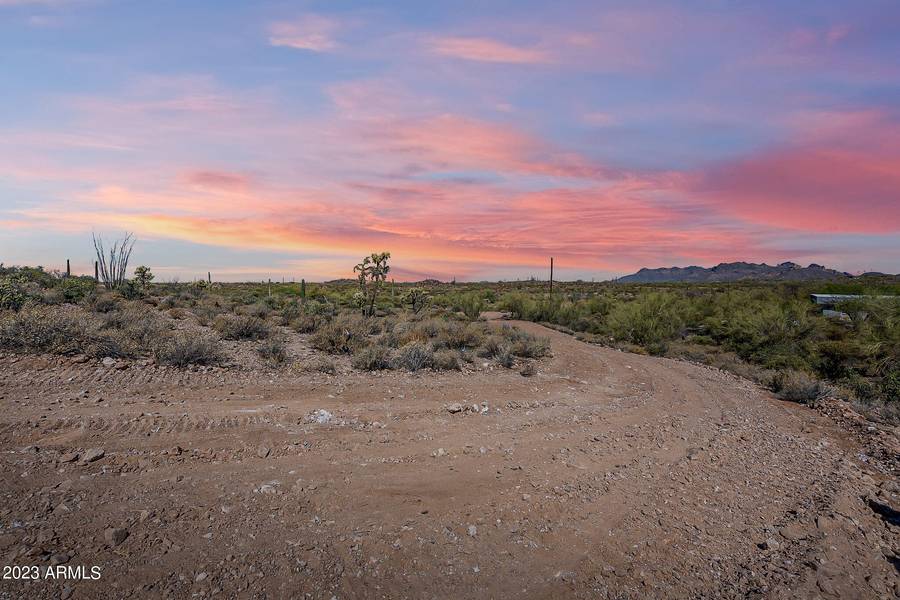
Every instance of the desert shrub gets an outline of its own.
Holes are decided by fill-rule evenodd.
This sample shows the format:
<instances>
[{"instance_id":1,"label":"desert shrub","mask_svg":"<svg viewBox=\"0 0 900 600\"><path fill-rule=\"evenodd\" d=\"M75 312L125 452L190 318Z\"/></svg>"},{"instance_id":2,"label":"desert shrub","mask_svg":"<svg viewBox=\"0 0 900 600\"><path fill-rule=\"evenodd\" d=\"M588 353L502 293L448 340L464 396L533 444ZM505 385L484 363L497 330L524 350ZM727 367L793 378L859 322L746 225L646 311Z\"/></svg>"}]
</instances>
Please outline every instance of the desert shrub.
<instances>
[{"instance_id":1,"label":"desert shrub","mask_svg":"<svg viewBox=\"0 0 900 600\"><path fill-rule=\"evenodd\" d=\"M219 315L214 321L212 326L224 339L235 340L258 340L267 338L271 334L271 330L267 323L258 317L242 315Z\"/></svg>"},{"instance_id":2,"label":"desert shrub","mask_svg":"<svg viewBox=\"0 0 900 600\"><path fill-rule=\"evenodd\" d=\"M512 368L515 362L513 353L508 346L502 346L494 356L494 359L497 364L506 368Z\"/></svg>"},{"instance_id":3,"label":"desert shrub","mask_svg":"<svg viewBox=\"0 0 900 600\"><path fill-rule=\"evenodd\" d=\"M172 308L167 311L167 315L171 318L175 320L180 320L185 319L188 315L193 314L186 309L182 308Z\"/></svg>"},{"instance_id":4,"label":"desert shrub","mask_svg":"<svg viewBox=\"0 0 900 600\"><path fill-rule=\"evenodd\" d=\"M311 314L307 314L301 314L290 322L290 327L295 331L299 333L305 334L314 332L318 327L321 322L321 318Z\"/></svg>"},{"instance_id":5,"label":"desert shrub","mask_svg":"<svg viewBox=\"0 0 900 600\"><path fill-rule=\"evenodd\" d=\"M220 342L215 336L207 333L198 333L179 331L175 331L164 336L153 346L153 354L156 360L161 364L176 366L201 365L211 365L220 363L223 359L223 354Z\"/></svg>"},{"instance_id":6,"label":"desert shrub","mask_svg":"<svg viewBox=\"0 0 900 600\"><path fill-rule=\"evenodd\" d=\"M0 347L11 350L39 352L68 355L82 353L94 357L119 357L128 356L134 351L123 340L121 336L101 331L100 323L95 317L78 309L68 310L64 307L35 306L24 308L17 313L11 313L0 319Z\"/></svg>"},{"instance_id":7,"label":"desert shrub","mask_svg":"<svg viewBox=\"0 0 900 600\"><path fill-rule=\"evenodd\" d=\"M508 348L504 339L497 335L489 335L483 342L477 351L478 356L485 358L492 358L496 357L503 352L508 352Z\"/></svg>"},{"instance_id":8,"label":"desert shrub","mask_svg":"<svg viewBox=\"0 0 900 600\"><path fill-rule=\"evenodd\" d=\"M116 331L124 339L134 346L136 353L153 347L157 340L165 337L170 327L157 313L138 304L132 304L121 309L103 314L101 322L101 329L109 331Z\"/></svg>"},{"instance_id":9,"label":"desert shrub","mask_svg":"<svg viewBox=\"0 0 900 600\"><path fill-rule=\"evenodd\" d=\"M325 373L331 375L337 374L337 368L333 360L329 358L321 358L321 357L304 366L304 370Z\"/></svg>"},{"instance_id":10,"label":"desert shrub","mask_svg":"<svg viewBox=\"0 0 900 600\"><path fill-rule=\"evenodd\" d=\"M62 292L57 288L49 288L41 291L40 296L40 302L47 305L57 305L65 303L65 298ZM0 295L2 295L1 291ZM2 305L1 301L0 305Z\"/></svg>"},{"instance_id":11,"label":"desert shrub","mask_svg":"<svg viewBox=\"0 0 900 600\"><path fill-rule=\"evenodd\" d=\"M237 314L256 318L262 320L266 319L272 311L272 307L263 302L258 302L256 303L244 306L240 306L236 309Z\"/></svg>"},{"instance_id":12,"label":"desert shrub","mask_svg":"<svg viewBox=\"0 0 900 600\"><path fill-rule=\"evenodd\" d=\"M465 314L468 318L473 320L478 319L485 307L485 302L482 296L474 291L466 294L461 295L457 305L457 308Z\"/></svg>"},{"instance_id":13,"label":"desert shrub","mask_svg":"<svg viewBox=\"0 0 900 600\"><path fill-rule=\"evenodd\" d=\"M28 299L28 295L26 291L25 282L17 277L10 276L0 278L0 310L4 309L9 310L18 310L23 307Z\"/></svg>"},{"instance_id":14,"label":"desert shrub","mask_svg":"<svg viewBox=\"0 0 900 600\"><path fill-rule=\"evenodd\" d=\"M649 350L659 352L664 350L666 342L675 338L682 328L682 321L675 298L670 295L659 293L649 293L629 302L616 305L608 315L609 329L616 339L622 340L647 347Z\"/></svg>"},{"instance_id":15,"label":"desert shrub","mask_svg":"<svg viewBox=\"0 0 900 600\"><path fill-rule=\"evenodd\" d=\"M518 328L503 324L499 334L506 340L511 353L515 356L526 358L539 358L548 355L550 350L549 338L535 336Z\"/></svg>"},{"instance_id":16,"label":"desert shrub","mask_svg":"<svg viewBox=\"0 0 900 600\"><path fill-rule=\"evenodd\" d=\"M118 310L122 305L122 297L116 293L102 293L92 297L88 305L90 309L97 313L109 313Z\"/></svg>"},{"instance_id":17,"label":"desert shrub","mask_svg":"<svg viewBox=\"0 0 900 600\"><path fill-rule=\"evenodd\" d=\"M444 349L434 352L432 359L432 367L437 370L460 370L461 367L458 353L451 350Z\"/></svg>"},{"instance_id":18,"label":"desert shrub","mask_svg":"<svg viewBox=\"0 0 900 600\"><path fill-rule=\"evenodd\" d=\"M814 406L829 394L829 388L824 383L807 375L802 372L790 370L776 372L770 384L776 396L782 399Z\"/></svg>"},{"instance_id":19,"label":"desert shrub","mask_svg":"<svg viewBox=\"0 0 900 600\"><path fill-rule=\"evenodd\" d=\"M357 349L366 344L368 327L364 319L356 315L343 315L323 325L310 337L310 344L315 348L333 354L351 354Z\"/></svg>"},{"instance_id":20,"label":"desert shrub","mask_svg":"<svg viewBox=\"0 0 900 600\"><path fill-rule=\"evenodd\" d=\"M712 328L713 337L728 348L733 350L742 358L769 368L778 369L791 368L795 369L808 368L810 359L813 355L815 343L820 337L820 323L810 315L808 305L797 301L777 304L769 302L734 310L719 325Z\"/></svg>"},{"instance_id":21,"label":"desert shrub","mask_svg":"<svg viewBox=\"0 0 900 600\"><path fill-rule=\"evenodd\" d=\"M515 356L526 358L540 358L548 355L550 349L549 340L546 338L539 338L532 336L525 338L521 338L513 342L510 348L511 353Z\"/></svg>"},{"instance_id":22,"label":"desert shrub","mask_svg":"<svg viewBox=\"0 0 900 600\"><path fill-rule=\"evenodd\" d=\"M430 347L424 343L416 342L410 342L399 349L396 353L394 359L394 367L408 370L413 372L431 366L434 354Z\"/></svg>"},{"instance_id":23,"label":"desert shrub","mask_svg":"<svg viewBox=\"0 0 900 600\"><path fill-rule=\"evenodd\" d=\"M289 326L293 322L303 315L303 310L300 304L294 301L292 301L285 304L281 310L279 316L279 320L281 325Z\"/></svg>"},{"instance_id":24,"label":"desert shrub","mask_svg":"<svg viewBox=\"0 0 900 600\"><path fill-rule=\"evenodd\" d=\"M475 324L463 323L452 321L444 324L437 333L435 343L439 344L451 349L460 349L477 347L483 341L483 332Z\"/></svg>"},{"instance_id":25,"label":"desert shrub","mask_svg":"<svg viewBox=\"0 0 900 600\"><path fill-rule=\"evenodd\" d=\"M273 337L263 341L257 349L259 356L268 362L276 364L282 364L286 362L288 358L287 348L283 339L277 337Z\"/></svg>"},{"instance_id":26,"label":"desert shrub","mask_svg":"<svg viewBox=\"0 0 900 600\"><path fill-rule=\"evenodd\" d=\"M66 302L72 303L76 303L80 302L92 294L96 289L96 283L92 278L73 277L69 277L62 280L57 287L63 295Z\"/></svg>"},{"instance_id":27,"label":"desert shrub","mask_svg":"<svg viewBox=\"0 0 900 600\"><path fill-rule=\"evenodd\" d=\"M389 348L379 344L372 344L360 350L354 354L351 363L353 367L361 370L372 371L391 368L391 352Z\"/></svg>"}]
</instances>

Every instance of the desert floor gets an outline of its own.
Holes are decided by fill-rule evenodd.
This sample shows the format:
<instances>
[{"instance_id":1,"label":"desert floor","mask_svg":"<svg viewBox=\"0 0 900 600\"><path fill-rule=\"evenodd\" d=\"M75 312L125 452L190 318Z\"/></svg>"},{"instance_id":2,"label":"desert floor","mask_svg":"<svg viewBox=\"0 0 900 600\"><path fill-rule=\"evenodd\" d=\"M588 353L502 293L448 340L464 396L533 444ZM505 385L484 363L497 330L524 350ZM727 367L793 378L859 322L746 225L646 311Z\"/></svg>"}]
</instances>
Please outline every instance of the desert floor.
<instances>
[{"instance_id":1,"label":"desert floor","mask_svg":"<svg viewBox=\"0 0 900 600\"><path fill-rule=\"evenodd\" d=\"M518 326L551 338L553 357L540 360L534 377L487 366L473 372L304 374L285 371L210 369L179 370L144 364L81 362L68 357L0 356L0 549L3 566L39 565L40 580L0 579L0 598L715 598L900 598L900 530L897 476L897 430L865 422L839 403L823 411L784 402L733 375L688 363L630 354L588 344L528 322ZM45 579L50 565L100 567L100 579Z\"/></svg>"}]
</instances>

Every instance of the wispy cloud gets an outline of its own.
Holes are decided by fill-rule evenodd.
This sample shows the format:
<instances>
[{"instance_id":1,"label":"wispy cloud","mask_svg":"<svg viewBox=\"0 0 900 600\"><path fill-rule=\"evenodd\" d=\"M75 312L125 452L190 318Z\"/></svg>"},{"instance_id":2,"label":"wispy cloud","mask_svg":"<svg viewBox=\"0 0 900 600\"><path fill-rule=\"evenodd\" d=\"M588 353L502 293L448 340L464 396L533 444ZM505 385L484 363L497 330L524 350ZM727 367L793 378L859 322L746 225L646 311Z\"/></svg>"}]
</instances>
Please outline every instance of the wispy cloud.
<instances>
[{"instance_id":1,"label":"wispy cloud","mask_svg":"<svg viewBox=\"0 0 900 600\"><path fill-rule=\"evenodd\" d=\"M444 36L427 38L426 44L432 53L439 55L458 59L481 62L519 64L539 64L551 62L549 55L541 49L517 46L493 39L481 37L470 37Z\"/></svg>"},{"instance_id":2,"label":"wispy cloud","mask_svg":"<svg viewBox=\"0 0 900 600\"><path fill-rule=\"evenodd\" d=\"M291 21L276 22L269 26L269 41L271 45L318 52L327 52L335 49L339 46L334 36L339 28L339 22L332 18L310 14Z\"/></svg>"}]
</instances>

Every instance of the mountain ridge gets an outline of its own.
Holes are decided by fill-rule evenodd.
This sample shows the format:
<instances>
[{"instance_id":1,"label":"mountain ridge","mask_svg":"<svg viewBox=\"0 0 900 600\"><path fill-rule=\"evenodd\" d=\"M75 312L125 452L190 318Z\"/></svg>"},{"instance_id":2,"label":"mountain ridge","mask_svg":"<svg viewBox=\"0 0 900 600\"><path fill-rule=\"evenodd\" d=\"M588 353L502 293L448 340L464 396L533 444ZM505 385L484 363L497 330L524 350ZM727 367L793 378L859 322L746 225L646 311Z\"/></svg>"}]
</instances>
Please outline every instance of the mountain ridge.
<instances>
[{"instance_id":1,"label":"mountain ridge","mask_svg":"<svg viewBox=\"0 0 900 600\"><path fill-rule=\"evenodd\" d=\"M823 279L840 279L853 277L849 273L838 271L813 263L806 267L792 262L785 262L772 266L765 263L738 262L720 263L713 267L708 268L697 266L652 268L643 268L635 273L618 278L617 282L628 283L700 282L721 282L751 280L795 281Z\"/></svg>"}]
</instances>

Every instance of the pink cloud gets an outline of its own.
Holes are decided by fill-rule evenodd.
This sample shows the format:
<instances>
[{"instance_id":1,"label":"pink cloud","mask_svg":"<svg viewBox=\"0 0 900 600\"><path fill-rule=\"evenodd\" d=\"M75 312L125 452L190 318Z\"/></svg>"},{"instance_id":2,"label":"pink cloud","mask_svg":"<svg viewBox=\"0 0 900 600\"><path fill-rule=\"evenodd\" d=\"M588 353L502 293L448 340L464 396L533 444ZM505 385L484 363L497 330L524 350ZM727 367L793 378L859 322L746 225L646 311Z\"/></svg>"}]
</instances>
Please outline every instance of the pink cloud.
<instances>
[{"instance_id":1,"label":"pink cloud","mask_svg":"<svg viewBox=\"0 0 900 600\"><path fill-rule=\"evenodd\" d=\"M223 171L201 170L192 170L182 174L181 179L190 186L214 191L231 192L245 192L249 190L253 183L253 179L246 174Z\"/></svg>"},{"instance_id":2,"label":"pink cloud","mask_svg":"<svg viewBox=\"0 0 900 600\"><path fill-rule=\"evenodd\" d=\"M339 23L335 20L327 17L316 15L306 15L293 21L273 23L269 29L269 41L271 45L316 52L324 52L336 49L338 45L333 36L339 28Z\"/></svg>"},{"instance_id":3,"label":"pink cloud","mask_svg":"<svg viewBox=\"0 0 900 600\"><path fill-rule=\"evenodd\" d=\"M607 173L605 167L575 153L563 151L540 139L511 127L450 114L418 119L377 119L363 122L355 126L363 144L371 146L386 155L404 158L412 165L423 170L440 171L466 169L585 178L598 178Z\"/></svg>"},{"instance_id":4,"label":"pink cloud","mask_svg":"<svg viewBox=\"0 0 900 600\"><path fill-rule=\"evenodd\" d=\"M550 62L549 56L543 50L516 46L488 38L478 37L464 37L448 36L430 38L426 43L433 54L471 61L484 62L520 64L540 64Z\"/></svg>"},{"instance_id":5,"label":"pink cloud","mask_svg":"<svg viewBox=\"0 0 900 600\"><path fill-rule=\"evenodd\" d=\"M794 144L763 150L746 157L714 166L699 175L692 186L693 190L717 208L756 223L797 230L831 232L885 233L900 231L900 125L882 114L870 112L832 114L817 113L797 118L797 140Z\"/></svg>"}]
</instances>

